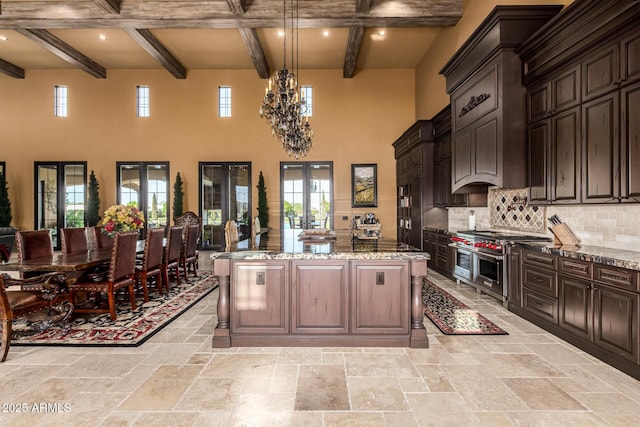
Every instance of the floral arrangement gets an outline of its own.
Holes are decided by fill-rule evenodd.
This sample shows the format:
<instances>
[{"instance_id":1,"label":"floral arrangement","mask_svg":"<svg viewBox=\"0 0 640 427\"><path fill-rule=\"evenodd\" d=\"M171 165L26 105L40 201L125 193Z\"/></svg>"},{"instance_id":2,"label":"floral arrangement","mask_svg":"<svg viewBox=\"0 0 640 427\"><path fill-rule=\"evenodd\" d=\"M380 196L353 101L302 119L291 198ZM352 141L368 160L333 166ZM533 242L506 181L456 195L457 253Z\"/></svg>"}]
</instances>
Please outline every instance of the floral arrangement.
<instances>
[{"instance_id":1,"label":"floral arrangement","mask_svg":"<svg viewBox=\"0 0 640 427\"><path fill-rule=\"evenodd\" d=\"M144 215L140 210L133 206L115 205L108 208L103 215L103 233L107 234L111 237L115 237L116 232L135 230L140 229L144 227Z\"/></svg>"}]
</instances>

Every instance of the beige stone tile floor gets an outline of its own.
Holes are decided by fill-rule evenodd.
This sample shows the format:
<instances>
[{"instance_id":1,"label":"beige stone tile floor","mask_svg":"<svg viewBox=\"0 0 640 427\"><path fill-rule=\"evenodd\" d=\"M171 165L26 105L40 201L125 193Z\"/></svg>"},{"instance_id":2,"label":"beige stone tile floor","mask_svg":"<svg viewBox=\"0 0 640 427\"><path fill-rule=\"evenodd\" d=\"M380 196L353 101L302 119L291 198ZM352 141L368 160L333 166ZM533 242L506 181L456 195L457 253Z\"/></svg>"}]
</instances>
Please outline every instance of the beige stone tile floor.
<instances>
[{"instance_id":1,"label":"beige stone tile floor","mask_svg":"<svg viewBox=\"0 0 640 427\"><path fill-rule=\"evenodd\" d=\"M217 291L199 302L155 336L138 348L49 347L12 347L7 361L0 365L0 426L307 426L581 426L640 426L640 382L626 375L507 311L497 301L431 272L429 278L509 332L506 336L444 336L425 318L430 340L429 349L387 348L245 348L215 349L210 345L216 318ZM200 268L208 269L206 252Z\"/></svg>"}]
</instances>

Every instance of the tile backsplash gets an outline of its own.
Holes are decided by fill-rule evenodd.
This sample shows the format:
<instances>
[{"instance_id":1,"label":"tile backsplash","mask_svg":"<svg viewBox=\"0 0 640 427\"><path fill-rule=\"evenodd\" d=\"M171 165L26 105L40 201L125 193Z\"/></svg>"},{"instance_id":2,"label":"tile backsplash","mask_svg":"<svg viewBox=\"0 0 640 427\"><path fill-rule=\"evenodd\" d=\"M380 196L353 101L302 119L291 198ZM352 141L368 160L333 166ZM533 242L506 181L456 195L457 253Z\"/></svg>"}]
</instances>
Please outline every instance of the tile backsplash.
<instances>
[{"instance_id":1,"label":"tile backsplash","mask_svg":"<svg viewBox=\"0 0 640 427\"><path fill-rule=\"evenodd\" d=\"M532 234L544 234L552 239L553 235L548 229L549 225L547 218L553 215L559 216L571 229L581 241L581 245L595 246L640 251L640 227L638 220L640 216L640 204L575 205L563 206L539 206L537 212L527 220L525 212L533 211L533 206L524 206L522 212L519 208L518 199L514 205L519 213L516 219L501 216L498 212L502 211L504 205L509 206L508 197L522 196L522 190L526 196L526 189L505 189L491 188L488 199L488 207L458 208L448 208L448 227L449 231L467 230L469 225L468 219L471 209L475 213L477 229L503 229ZM517 211L509 210L512 214Z\"/></svg>"}]
</instances>

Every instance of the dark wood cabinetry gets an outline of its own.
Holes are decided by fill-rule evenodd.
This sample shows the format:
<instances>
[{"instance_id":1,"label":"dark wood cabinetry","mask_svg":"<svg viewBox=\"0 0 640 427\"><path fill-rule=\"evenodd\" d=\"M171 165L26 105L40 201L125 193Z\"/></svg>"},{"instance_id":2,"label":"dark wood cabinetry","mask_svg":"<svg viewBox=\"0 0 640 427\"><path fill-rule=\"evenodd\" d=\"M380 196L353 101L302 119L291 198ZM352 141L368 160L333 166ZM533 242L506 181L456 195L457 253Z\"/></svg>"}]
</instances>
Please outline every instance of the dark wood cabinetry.
<instances>
[{"instance_id":1,"label":"dark wood cabinetry","mask_svg":"<svg viewBox=\"0 0 640 427\"><path fill-rule=\"evenodd\" d=\"M447 79L447 91L451 96L452 134L452 189L454 193L471 193L486 192L489 185L502 187L521 187L526 185L525 106L525 93L521 83L521 62L513 47L525 40L560 10L559 6L497 6L440 71ZM546 102L548 97L543 93L534 102Z\"/></svg>"},{"instance_id":2,"label":"dark wood cabinetry","mask_svg":"<svg viewBox=\"0 0 640 427\"><path fill-rule=\"evenodd\" d=\"M640 91L637 81L640 77L640 33L636 27L640 16L640 8L630 2L585 0L573 3L535 35L517 49L524 64L523 81L527 89L527 109L528 185L530 189L530 202L535 204L564 203L603 203L640 202L640 145L638 141L640 106Z\"/></svg>"},{"instance_id":3,"label":"dark wood cabinetry","mask_svg":"<svg viewBox=\"0 0 640 427\"><path fill-rule=\"evenodd\" d=\"M640 272L571 258L562 257L522 248L522 267L520 276L510 273L510 293L515 291L515 297L509 297L509 309L514 312L635 377L640 379ZM510 258L510 268L517 266L517 261ZM517 301L521 294L521 304Z\"/></svg>"},{"instance_id":4,"label":"dark wood cabinetry","mask_svg":"<svg viewBox=\"0 0 640 427\"><path fill-rule=\"evenodd\" d=\"M435 154L433 126L431 120L420 120L410 127L393 144L396 164L397 206L397 240L411 245L418 248L422 248L422 221L424 210L434 206L434 174Z\"/></svg>"},{"instance_id":5,"label":"dark wood cabinetry","mask_svg":"<svg viewBox=\"0 0 640 427\"><path fill-rule=\"evenodd\" d=\"M478 198L468 198L466 194L452 194L452 156L451 151L452 147L451 130L451 107L447 106L432 118L434 129L435 150L434 181L434 204L438 207L452 207L469 206L474 204ZM482 204L481 199L476 202Z\"/></svg>"},{"instance_id":6,"label":"dark wood cabinetry","mask_svg":"<svg viewBox=\"0 0 640 427\"><path fill-rule=\"evenodd\" d=\"M448 246L451 241L451 234L445 230L425 229L423 232L423 249L430 254L431 260L429 264L430 268L452 279L454 253L454 249Z\"/></svg>"}]
</instances>

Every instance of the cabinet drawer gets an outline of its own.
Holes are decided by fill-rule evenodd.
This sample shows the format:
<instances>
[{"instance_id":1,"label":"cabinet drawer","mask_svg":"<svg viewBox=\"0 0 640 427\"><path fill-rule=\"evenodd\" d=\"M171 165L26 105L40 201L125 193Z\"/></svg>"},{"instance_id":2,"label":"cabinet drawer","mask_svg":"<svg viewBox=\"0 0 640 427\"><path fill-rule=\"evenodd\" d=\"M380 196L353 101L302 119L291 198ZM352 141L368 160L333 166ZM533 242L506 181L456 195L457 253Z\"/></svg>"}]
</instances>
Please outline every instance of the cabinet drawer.
<instances>
[{"instance_id":1,"label":"cabinet drawer","mask_svg":"<svg viewBox=\"0 0 640 427\"><path fill-rule=\"evenodd\" d=\"M556 256L535 251L525 251L523 254L523 262L528 264L540 266L554 270L556 269L557 258Z\"/></svg>"},{"instance_id":2,"label":"cabinet drawer","mask_svg":"<svg viewBox=\"0 0 640 427\"><path fill-rule=\"evenodd\" d=\"M558 260L558 271L564 273L583 278L592 278L592 263L584 261L561 257Z\"/></svg>"},{"instance_id":3,"label":"cabinet drawer","mask_svg":"<svg viewBox=\"0 0 640 427\"><path fill-rule=\"evenodd\" d=\"M638 286L639 282L638 275L640 274L637 271L599 264L594 264L594 280L620 288L633 291L640 291Z\"/></svg>"},{"instance_id":4,"label":"cabinet drawer","mask_svg":"<svg viewBox=\"0 0 640 427\"><path fill-rule=\"evenodd\" d=\"M556 324L558 320L558 300L554 298L538 293L529 289L523 288L523 309L539 317Z\"/></svg>"},{"instance_id":5,"label":"cabinet drawer","mask_svg":"<svg viewBox=\"0 0 640 427\"><path fill-rule=\"evenodd\" d=\"M557 274L554 272L541 270L525 266L523 273L523 286L549 296L557 298L558 294L557 289Z\"/></svg>"}]
</instances>

